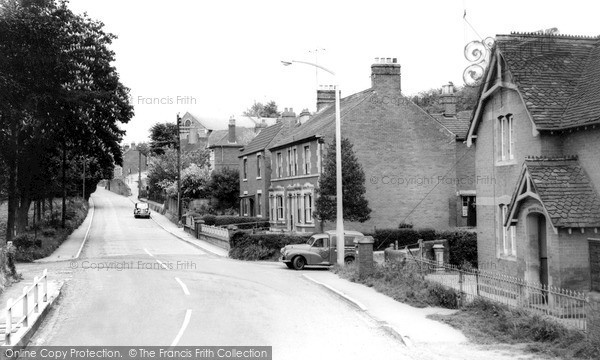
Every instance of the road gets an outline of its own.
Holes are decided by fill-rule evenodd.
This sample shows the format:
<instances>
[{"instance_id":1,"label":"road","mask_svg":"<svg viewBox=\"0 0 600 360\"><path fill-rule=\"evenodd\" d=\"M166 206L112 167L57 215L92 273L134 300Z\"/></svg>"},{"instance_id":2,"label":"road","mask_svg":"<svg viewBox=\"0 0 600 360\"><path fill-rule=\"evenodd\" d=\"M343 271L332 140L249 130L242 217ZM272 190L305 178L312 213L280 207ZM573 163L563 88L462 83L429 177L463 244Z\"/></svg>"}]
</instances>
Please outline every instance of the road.
<instances>
[{"instance_id":1,"label":"road","mask_svg":"<svg viewBox=\"0 0 600 360\"><path fill-rule=\"evenodd\" d=\"M165 231L150 219L134 219L132 215L133 204L127 198L99 189L93 196L95 212L88 240L78 261L58 263L53 267L68 267L71 277L63 289L63 296L31 341L33 345L136 345L273 346L274 359L402 359L413 358L407 349L364 314L303 277L302 273L321 270L292 271L278 263L244 262L218 257L189 245Z\"/></svg>"}]
</instances>

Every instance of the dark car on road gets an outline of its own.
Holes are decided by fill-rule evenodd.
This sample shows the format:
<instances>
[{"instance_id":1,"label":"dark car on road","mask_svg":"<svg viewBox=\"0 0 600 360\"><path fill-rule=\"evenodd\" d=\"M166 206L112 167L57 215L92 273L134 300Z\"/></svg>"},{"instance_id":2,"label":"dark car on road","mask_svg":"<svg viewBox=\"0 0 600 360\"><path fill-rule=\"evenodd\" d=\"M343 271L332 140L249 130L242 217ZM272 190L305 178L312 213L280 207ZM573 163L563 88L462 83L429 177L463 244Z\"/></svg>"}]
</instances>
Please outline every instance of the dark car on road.
<instances>
[{"instance_id":1,"label":"dark car on road","mask_svg":"<svg viewBox=\"0 0 600 360\"><path fill-rule=\"evenodd\" d=\"M143 217L150 218L150 213L149 205L146 203L140 202L135 204L134 213L134 217L136 218Z\"/></svg>"}]
</instances>

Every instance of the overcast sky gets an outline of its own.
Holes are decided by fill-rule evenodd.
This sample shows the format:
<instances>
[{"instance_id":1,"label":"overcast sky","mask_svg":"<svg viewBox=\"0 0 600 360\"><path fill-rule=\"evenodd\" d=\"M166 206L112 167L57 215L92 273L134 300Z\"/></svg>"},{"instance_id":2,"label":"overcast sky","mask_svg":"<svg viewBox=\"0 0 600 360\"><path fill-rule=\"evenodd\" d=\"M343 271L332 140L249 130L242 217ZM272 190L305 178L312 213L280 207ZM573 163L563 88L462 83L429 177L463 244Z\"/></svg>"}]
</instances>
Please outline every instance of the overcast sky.
<instances>
[{"instance_id":1,"label":"overcast sky","mask_svg":"<svg viewBox=\"0 0 600 360\"><path fill-rule=\"evenodd\" d=\"M290 59L316 62L336 72L343 97L370 87L370 66L376 57L396 57L402 68L402 91L406 96L451 82L462 86L462 72L468 64L463 55L465 44L479 37L462 18L466 8L467 19L480 36L485 37L517 31L526 32L556 27L563 34L600 35L597 17L599 7L596 1L511 1L440 0L402 1L327 1L323 0L279 1L115 0L71 0L71 9L80 13L85 11L93 18L103 21L107 30L119 36L113 45L122 82L131 89L135 117L123 127L127 132L125 142L147 141L149 127L158 122L174 121L177 113L191 112L201 116L229 118L232 114L240 114L255 101L276 101L280 109L291 106L297 114L304 108L315 111L317 85L333 84L332 76L306 65L281 66L280 60Z\"/></svg>"}]
</instances>

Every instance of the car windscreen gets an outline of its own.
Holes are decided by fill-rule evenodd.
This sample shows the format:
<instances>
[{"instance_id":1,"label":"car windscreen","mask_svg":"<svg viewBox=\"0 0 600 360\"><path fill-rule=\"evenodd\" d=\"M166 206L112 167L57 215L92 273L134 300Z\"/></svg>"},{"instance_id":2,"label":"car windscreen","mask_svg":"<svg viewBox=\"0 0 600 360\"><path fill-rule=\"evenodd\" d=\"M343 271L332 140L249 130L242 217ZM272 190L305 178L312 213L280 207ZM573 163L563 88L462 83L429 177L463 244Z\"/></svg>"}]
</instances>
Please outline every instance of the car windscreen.
<instances>
[{"instance_id":1,"label":"car windscreen","mask_svg":"<svg viewBox=\"0 0 600 360\"><path fill-rule=\"evenodd\" d=\"M146 203L138 203L137 205L136 203L136 208L141 209L146 209L148 208L148 204Z\"/></svg>"}]
</instances>

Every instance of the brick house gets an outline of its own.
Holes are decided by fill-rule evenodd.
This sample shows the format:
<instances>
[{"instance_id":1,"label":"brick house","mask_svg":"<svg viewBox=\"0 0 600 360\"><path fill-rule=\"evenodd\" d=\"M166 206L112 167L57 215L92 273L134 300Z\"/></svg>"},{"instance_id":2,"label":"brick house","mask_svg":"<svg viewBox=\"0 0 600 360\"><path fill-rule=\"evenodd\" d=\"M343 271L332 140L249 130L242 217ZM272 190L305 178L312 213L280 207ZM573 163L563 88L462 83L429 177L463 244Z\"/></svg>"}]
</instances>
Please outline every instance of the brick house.
<instances>
[{"instance_id":1,"label":"brick house","mask_svg":"<svg viewBox=\"0 0 600 360\"><path fill-rule=\"evenodd\" d=\"M348 229L371 232L376 228L397 228L400 222L410 223L417 227L444 229L457 226L457 180L464 174L457 174L457 135L446 126L402 95L400 68L395 59L378 59L371 67L371 88L341 99L342 137L349 139L366 175L366 196L372 209L371 220L364 223L346 223ZM322 171L322 161L329 144L333 141L335 129L335 89L325 88L317 91L317 112L307 120L298 119L288 134L270 147L272 168L271 184L269 191L270 221L273 229L301 232L312 232L320 229L313 216L315 191ZM461 121L454 115L450 115L446 122ZM324 224L328 229L335 224Z\"/></svg>"},{"instance_id":2,"label":"brick house","mask_svg":"<svg viewBox=\"0 0 600 360\"><path fill-rule=\"evenodd\" d=\"M477 215L479 268L492 269L534 282L578 290L600 289L600 242L589 239L600 237L597 233L600 226L600 101L600 39L559 35L523 34L497 35L478 102L468 133L467 145L476 144L476 173L478 178L489 178L493 181L477 183Z\"/></svg>"},{"instance_id":3,"label":"brick house","mask_svg":"<svg viewBox=\"0 0 600 360\"><path fill-rule=\"evenodd\" d=\"M212 170L219 170L225 168L230 168L239 169L239 162L238 158L241 149L251 141L257 135L257 129L248 128L236 126L236 120L233 118L229 120L228 130L213 130L208 137L207 142L207 147L210 152L210 165Z\"/></svg>"}]
</instances>

